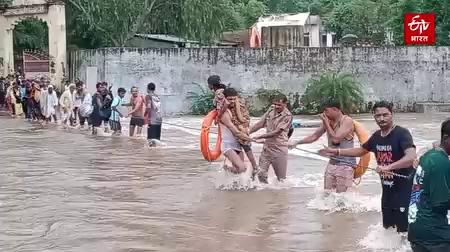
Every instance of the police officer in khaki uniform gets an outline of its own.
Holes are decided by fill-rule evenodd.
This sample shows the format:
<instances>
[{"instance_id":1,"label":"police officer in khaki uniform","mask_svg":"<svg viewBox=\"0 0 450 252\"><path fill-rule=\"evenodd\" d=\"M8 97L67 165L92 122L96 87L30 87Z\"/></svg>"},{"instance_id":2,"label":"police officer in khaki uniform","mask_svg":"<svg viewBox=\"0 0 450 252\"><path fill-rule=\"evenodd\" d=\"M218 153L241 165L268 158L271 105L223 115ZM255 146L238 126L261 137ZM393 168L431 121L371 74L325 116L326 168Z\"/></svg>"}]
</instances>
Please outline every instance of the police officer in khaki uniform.
<instances>
[{"instance_id":1,"label":"police officer in khaki uniform","mask_svg":"<svg viewBox=\"0 0 450 252\"><path fill-rule=\"evenodd\" d=\"M274 98L272 107L264 114L260 121L251 127L250 134L255 132L266 126L266 133L256 137L252 138L255 141L263 139L265 140L262 152L259 161L260 170L254 171L254 175L258 174L260 182L267 183L268 171L271 164L279 181L286 179L288 152L288 134L292 123L293 117L291 113L287 108L287 97L284 95L279 95Z\"/></svg>"}]
</instances>

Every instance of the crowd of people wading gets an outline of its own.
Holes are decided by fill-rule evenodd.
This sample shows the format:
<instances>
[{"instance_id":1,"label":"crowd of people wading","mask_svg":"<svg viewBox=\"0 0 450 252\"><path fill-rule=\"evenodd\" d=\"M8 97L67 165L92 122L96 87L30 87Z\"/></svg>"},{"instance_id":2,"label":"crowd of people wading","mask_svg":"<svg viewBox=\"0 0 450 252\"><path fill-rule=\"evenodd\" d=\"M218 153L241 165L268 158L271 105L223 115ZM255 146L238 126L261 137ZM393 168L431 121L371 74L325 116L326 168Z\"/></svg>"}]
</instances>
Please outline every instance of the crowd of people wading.
<instances>
[{"instance_id":1,"label":"crowd of people wading","mask_svg":"<svg viewBox=\"0 0 450 252\"><path fill-rule=\"evenodd\" d=\"M16 118L24 118L31 122L38 122L42 124L47 124L51 123L60 124L66 127L73 127L92 131L96 135L101 128L106 133L110 132L114 135L122 135L121 118L130 118L129 133L131 137L142 135L143 128L147 126L147 138L150 145L154 145L160 140L162 119L160 98L155 92L156 86L153 82L146 85L146 94L141 93L138 87L131 87L131 98L127 102L123 99L128 91L124 88L118 88L116 93L113 92L113 86L105 82L96 83L96 92L92 94L88 92L85 84L79 80L65 85L65 90L60 90L43 77L36 79L24 79L20 74L0 78L0 108L7 110L10 116Z\"/></svg>"}]
</instances>

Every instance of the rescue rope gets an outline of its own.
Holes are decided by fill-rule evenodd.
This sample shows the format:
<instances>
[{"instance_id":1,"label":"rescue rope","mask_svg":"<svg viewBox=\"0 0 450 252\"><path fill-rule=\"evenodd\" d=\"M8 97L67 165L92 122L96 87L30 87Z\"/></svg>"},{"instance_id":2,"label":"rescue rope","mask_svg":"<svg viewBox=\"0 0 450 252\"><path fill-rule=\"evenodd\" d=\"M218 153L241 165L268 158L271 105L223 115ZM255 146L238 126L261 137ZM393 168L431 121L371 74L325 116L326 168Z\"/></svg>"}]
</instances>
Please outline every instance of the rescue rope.
<instances>
[{"instance_id":1,"label":"rescue rope","mask_svg":"<svg viewBox=\"0 0 450 252\"><path fill-rule=\"evenodd\" d=\"M348 165L352 167L358 167L367 169L372 171L376 171L376 168L361 166L339 158L333 157L326 157L332 160L337 161L340 163ZM385 173L402 178L409 179L414 175L412 174L408 176L392 172L388 171L385 172ZM317 152L315 152L303 149L296 147L295 149L306 152L312 154L318 155L322 156Z\"/></svg>"},{"instance_id":2,"label":"rescue rope","mask_svg":"<svg viewBox=\"0 0 450 252\"><path fill-rule=\"evenodd\" d=\"M333 157L328 157L328 158L350 166L353 167L358 167L367 169L376 172L376 168L361 166L359 164L355 164L339 158ZM201 131L202 129L181 125L164 122L164 124L187 129ZM412 174L408 176L400 174L393 172L388 171L384 173L386 173L397 177L408 179L409 179L414 175ZM314 152L297 147L295 149L308 153L321 156L318 152ZM361 182L360 178L358 182L353 181L358 185ZM219 134L216 132L209 132L212 134ZM254 143L261 144L261 143L254 142Z\"/></svg>"},{"instance_id":3,"label":"rescue rope","mask_svg":"<svg viewBox=\"0 0 450 252\"><path fill-rule=\"evenodd\" d=\"M181 125L171 123L163 122L163 124L164 124L177 127L182 128L193 130L200 131L203 129L201 128L197 128ZM219 133L215 132L210 132L210 134L216 134L216 135ZM211 127L210 128L211 130Z\"/></svg>"}]
</instances>

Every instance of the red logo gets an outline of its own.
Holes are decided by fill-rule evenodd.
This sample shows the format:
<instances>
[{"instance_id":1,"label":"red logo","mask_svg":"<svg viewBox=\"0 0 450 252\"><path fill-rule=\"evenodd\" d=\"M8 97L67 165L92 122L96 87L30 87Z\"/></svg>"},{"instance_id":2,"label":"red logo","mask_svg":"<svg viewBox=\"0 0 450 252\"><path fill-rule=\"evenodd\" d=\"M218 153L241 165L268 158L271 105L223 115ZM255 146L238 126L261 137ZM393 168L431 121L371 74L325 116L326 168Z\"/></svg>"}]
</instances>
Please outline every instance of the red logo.
<instances>
[{"instance_id":1,"label":"red logo","mask_svg":"<svg viewBox=\"0 0 450 252\"><path fill-rule=\"evenodd\" d=\"M435 13L408 13L404 15L404 40L405 44L410 45L435 45Z\"/></svg>"}]
</instances>

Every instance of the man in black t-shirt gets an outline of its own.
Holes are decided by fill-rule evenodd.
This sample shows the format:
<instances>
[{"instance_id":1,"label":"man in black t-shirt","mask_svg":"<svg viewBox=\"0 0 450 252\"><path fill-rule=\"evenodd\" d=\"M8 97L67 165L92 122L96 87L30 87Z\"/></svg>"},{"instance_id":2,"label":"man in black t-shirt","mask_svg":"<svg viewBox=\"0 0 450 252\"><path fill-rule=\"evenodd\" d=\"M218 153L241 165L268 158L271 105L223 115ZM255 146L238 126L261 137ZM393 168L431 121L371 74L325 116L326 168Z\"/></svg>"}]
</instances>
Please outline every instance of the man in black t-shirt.
<instances>
[{"instance_id":1,"label":"man in black t-shirt","mask_svg":"<svg viewBox=\"0 0 450 252\"><path fill-rule=\"evenodd\" d=\"M374 118L380 129L373 134L368 141L358 148L348 149L335 149L325 148L319 152L327 156L334 155L360 157L372 151L375 154L378 166L377 171L380 175L382 186L382 204L383 225L386 229L392 227L396 227L398 232L407 232L408 226L408 212L409 202L412 186L412 182L414 171L413 164L416 157L416 148L413 142L412 136L408 130L393 123L392 116L392 106L386 102L377 102L373 107ZM396 177L393 173L401 175Z\"/></svg>"}]
</instances>

